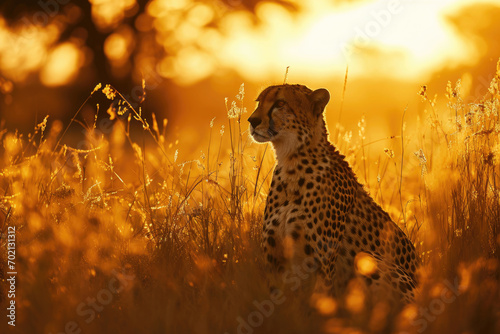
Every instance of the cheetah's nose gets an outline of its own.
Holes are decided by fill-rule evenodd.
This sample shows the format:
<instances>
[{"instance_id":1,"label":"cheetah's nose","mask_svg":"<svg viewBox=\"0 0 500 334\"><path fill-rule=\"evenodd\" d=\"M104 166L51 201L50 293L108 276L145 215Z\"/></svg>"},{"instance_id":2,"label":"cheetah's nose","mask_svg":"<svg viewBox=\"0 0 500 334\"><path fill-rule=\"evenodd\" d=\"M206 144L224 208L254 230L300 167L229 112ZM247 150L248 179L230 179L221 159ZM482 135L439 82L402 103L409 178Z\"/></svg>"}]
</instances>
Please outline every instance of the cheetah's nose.
<instances>
[{"instance_id":1,"label":"cheetah's nose","mask_svg":"<svg viewBox=\"0 0 500 334\"><path fill-rule=\"evenodd\" d=\"M251 117L249 118L248 119L248 123L249 121L251 125L254 129L262 122L260 118L255 117Z\"/></svg>"}]
</instances>

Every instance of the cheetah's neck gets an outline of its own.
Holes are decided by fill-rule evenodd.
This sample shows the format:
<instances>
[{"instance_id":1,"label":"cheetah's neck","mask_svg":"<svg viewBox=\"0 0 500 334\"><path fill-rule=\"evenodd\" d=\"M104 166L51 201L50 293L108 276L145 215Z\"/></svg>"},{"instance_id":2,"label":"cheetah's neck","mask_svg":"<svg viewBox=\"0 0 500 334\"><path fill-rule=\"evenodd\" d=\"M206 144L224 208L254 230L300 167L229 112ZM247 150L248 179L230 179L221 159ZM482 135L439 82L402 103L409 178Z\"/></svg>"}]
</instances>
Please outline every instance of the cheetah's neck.
<instances>
[{"instance_id":1,"label":"cheetah's neck","mask_svg":"<svg viewBox=\"0 0 500 334\"><path fill-rule=\"evenodd\" d=\"M315 130L310 131L305 129L294 139L290 139L273 142L273 146L276 154L277 165L292 165L296 163L297 158L311 158L326 157L336 150L328 140L328 135L325 120L320 120Z\"/></svg>"}]
</instances>

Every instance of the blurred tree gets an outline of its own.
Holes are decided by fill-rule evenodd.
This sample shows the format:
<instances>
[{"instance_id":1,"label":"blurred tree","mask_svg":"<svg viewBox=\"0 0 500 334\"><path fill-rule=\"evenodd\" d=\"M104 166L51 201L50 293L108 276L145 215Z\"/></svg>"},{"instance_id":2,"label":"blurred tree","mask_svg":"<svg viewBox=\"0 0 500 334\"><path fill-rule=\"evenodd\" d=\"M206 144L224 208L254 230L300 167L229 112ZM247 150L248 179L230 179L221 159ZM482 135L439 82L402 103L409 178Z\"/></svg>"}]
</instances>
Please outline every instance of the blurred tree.
<instances>
[{"instance_id":1,"label":"blurred tree","mask_svg":"<svg viewBox=\"0 0 500 334\"><path fill-rule=\"evenodd\" d=\"M84 39L85 44L91 51L91 70L95 74L94 81L105 82L117 77L124 82L130 82L135 68L137 75L142 70L134 63L139 54L156 59L151 65L155 65L166 56L175 55L187 44L178 40L169 45L164 42L170 38L165 33L173 34L185 21L191 19L189 15L209 15L209 19L202 23L204 28L219 29L221 20L229 13L240 11L246 12L252 17L254 24L259 24L259 18L256 14L256 9L260 3L273 3L294 12L300 8L297 1L291 0L271 0L267 1L255 0L190 0L177 2L155 0L101 1L91 0L87 1L47 0L32 1L26 0L5 0L0 5L0 13L9 25L16 25L25 23L44 26L56 20L63 26L61 33L54 45L68 41L75 37ZM127 30L134 41L129 43L130 50L127 50L127 61L120 60L119 71L113 71L113 61L105 51L105 44L108 38L115 33L122 34ZM78 17L69 18L75 11L69 12L67 6L78 6ZM168 21L168 29L159 31L158 26L163 25L159 20ZM210 9L210 13L198 11L198 5L203 5ZM148 48L141 50L137 48L144 45ZM148 12L147 6L152 7ZM123 65L128 62L128 66Z\"/></svg>"},{"instance_id":2,"label":"blurred tree","mask_svg":"<svg viewBox=\"0 0 500 334\"><path fill-rule=\"evenodd\" d=\"M59 118L70 117L74 101L83 101L96 82L111 83L127 96L138 95L137 90L143 77L151 87L177 78L181 73L184 77L193 76L192 83L210 76L215 68L205 66L214 62L211 48L218 48L213 44L207 47L207 37L214 41L224 35L223 21L228 14L243 13L254 26L259 24L258 8L261 3L272 3L294 13L300 9L298 0L272 0L268 1L250 0L187 0L183 1L143 0L76 1L64 0L7 0L0 3L0 22L2 18L14 39L21 39L26 27L41 30L51 29L51 34L46 38L43 53L38 54L38 65L28 69L29 76L10 76L0 70L0 81L13 83L14 88L5 98L0 100L0 111L10 109L15 114L24 113L29 120L33 118L26 111L43 114L51 109L51 114ZM66 43L74 47L80 54L77 59L83 58L75 76L69 82L61 81L48 87L41 76L50 77L58 76L57 72L52 73L47 63L60 45ZM4 57L18 58L18 52L30 55L32 51L21 42L17 47L8 49ZM66 59L64 54L54 60L55 66L62 66ZM148 103L157 103L150 97ZM13 121L17 128L21 124ZM17 105L11 104L14 99Z\"/></svg>"}]
</instances>

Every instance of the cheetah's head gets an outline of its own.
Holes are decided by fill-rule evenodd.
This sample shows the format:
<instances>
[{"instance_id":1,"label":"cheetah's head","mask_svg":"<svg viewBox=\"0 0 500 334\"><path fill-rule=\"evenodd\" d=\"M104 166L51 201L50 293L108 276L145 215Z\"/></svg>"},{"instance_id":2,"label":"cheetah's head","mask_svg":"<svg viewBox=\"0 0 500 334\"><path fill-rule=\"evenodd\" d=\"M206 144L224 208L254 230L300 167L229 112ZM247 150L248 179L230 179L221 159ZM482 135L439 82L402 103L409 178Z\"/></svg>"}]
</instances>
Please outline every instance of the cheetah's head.
<instances>
[{"instance_id":1,"label":"cheetah's head","mask_svg":"<svg viewBox=\"0 0 500 334\"><path fill-rule=\"evenodd\" d=\"M285 146L291 149L306 141L306 139L321 129L324 125L323 112L330 98L329 92L325 89L320 89L313 91L306 87L301 85L286 85L271 86L263 90L260 94L257 99L258 106L248 120L250 123L250 132L253 138L258 142L272 142L276 150L279 150L280 146Z\"/></svg>"}]
</instances>

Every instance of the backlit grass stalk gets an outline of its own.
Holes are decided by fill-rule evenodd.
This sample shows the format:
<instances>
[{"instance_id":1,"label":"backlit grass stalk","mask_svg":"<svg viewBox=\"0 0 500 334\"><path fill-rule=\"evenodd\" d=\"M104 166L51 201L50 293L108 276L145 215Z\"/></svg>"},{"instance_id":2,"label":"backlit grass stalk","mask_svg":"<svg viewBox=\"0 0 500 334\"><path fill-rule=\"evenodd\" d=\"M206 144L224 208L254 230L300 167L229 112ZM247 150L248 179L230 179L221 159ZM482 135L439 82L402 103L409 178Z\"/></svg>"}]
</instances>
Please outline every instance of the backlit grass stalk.
<instances>
[{"instance_id":1,"label":"backlit grass stalk","mask_svg":"<svg viewBox=\"0 0 500 334\"><path fill-rule=\"evenodd\" d=\"M98 333L121 332L223 333L237 331L238 317L244 318L256 311L255 303L269 299L268 274L263 270L265 262L258 248L265 200L273 163L268 146L251 144L246 141L242 115L229 119L229 137L221 135L217 150L210 130L206 161L194 160L180 163L164 141L166 121L162 133L154 119L150 130L143 115L132 112L126 119L119 119L114 128L122 140L113 150L112 138L98 137L94 124L86 129L85 139L89 144L88 149L80 150L63 146L67 133L60 122L48 123L42 140L38 140L41 130L27 138L15 133L0 133L4 151L0 159L0 217L2 234L8 225L17 227L17 270L23 274L19 291L19 332L36 332L39 328L55 333L63 330L66 323L76 317L84 332ZM419 296L415 305L410 305L396 318L386 319L379 306L367 310L367 320L355 314L324 313L322 305L339 306L343 301L315 296L326 303L314 303L291 291L258 330L266 332L419 332L414 321L426 317L420 313L440 300L445 282L458 282L458 295L427 323L426 333L463 332L496 326L498 301L493 292L499 289L498 253L500 212L499 193L500 171L499 100L497 80L485 98L474 104L464 105L464 99L452 98L449 110L432 101L429 128L421 129L418 144L427 160L427 174L422 175L422 167L405 160L399 167L392 149L379 153L388 156L382 166L371 164L361 148L372 143L353 144L348 131L338 133L337 144L354 166L363 170L369 184L379 183L376 190L393 217L403 210L412 239L423 256L423 265L419 279ZM75 313L77 306L107 287L111 279L123 280L122 270L134 277L102 310L89 325ZM131 122L136 122L157 141L150 146L135 142L130 132ZM402 160L409 149L410 135L407 129L401 136L386 136L379 140L402 139ZM5 272L5 252L0 252L0 275ZM389 324L387 331L375 330L373 326L384 324ZM0 286L0 299L6 295L6 284ZM125 147L130 151L121 157L116 151ZM82 124L75 114L69 124ZM451 114L453 123L440 120ZM157 145L164 148L163 152L154 152ZM236 105L239 112L243 107L242 101ZM418 212L409 212L415 207L421 207Z\"/></svg>"}]
</instances>

